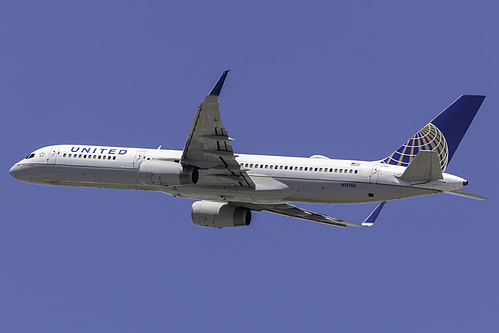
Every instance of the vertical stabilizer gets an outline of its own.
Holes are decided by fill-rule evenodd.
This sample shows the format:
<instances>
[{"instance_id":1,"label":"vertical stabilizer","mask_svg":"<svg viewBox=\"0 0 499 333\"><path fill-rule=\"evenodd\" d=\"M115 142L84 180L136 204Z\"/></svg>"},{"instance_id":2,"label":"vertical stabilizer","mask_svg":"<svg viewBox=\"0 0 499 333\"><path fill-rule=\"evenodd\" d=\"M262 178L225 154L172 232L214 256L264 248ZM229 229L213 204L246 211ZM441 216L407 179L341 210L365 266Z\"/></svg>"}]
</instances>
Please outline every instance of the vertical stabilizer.
<instances>
[{"instance_id":1,"label":"vertical stabilizer","mask_svg":"<svg viewBox=\"0 0 499 333\"><path fill-rule=\"evenodd\" d=\"M442 171L446 171L445 170L475 116L483 101L486 96L472 95L463 95L454 102L392 154L386 158L382 160L383 163L403 166L407 167L420 151L434 151L438 153L439 160Z\"/></svg>"}]
</instances>

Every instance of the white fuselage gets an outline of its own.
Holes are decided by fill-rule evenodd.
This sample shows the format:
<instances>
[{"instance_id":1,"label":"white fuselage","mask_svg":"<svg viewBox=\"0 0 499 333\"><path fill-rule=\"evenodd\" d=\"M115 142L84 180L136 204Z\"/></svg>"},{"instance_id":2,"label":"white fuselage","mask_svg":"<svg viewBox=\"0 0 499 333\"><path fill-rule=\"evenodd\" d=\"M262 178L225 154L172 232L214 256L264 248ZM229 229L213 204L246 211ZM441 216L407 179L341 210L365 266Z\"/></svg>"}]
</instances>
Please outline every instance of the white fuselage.
<instances>
[{"instance_id":1,"label":"white fuselage","mask_svg":"<svg viewBox=\"0 0 499 333\"><path fill-rule=\"evenodd\" d=\"M242 169L246 170L255 184L255 188L224 185L224 179L217 180L218 176L211 171L199 170L199 180L196 184L164 186L153 186L141 183L138 174L141 162L156 159L179 163L183 151L175 150L149 149L79 145L56 145L39 149L14 165L9 172L13 177L26 182L46 185L157 191L180 197L217 201L272 203L291 202L328 203L326 204L377 202L420 196L444 192L459 188L466 184L465 180L459 177L444 173L441 180L419 183L408 183L399 179L406 167L383 164L379 162L329 159L321 156L308 158L239 154L236 158Z\"/></svg>"}]
</instances>

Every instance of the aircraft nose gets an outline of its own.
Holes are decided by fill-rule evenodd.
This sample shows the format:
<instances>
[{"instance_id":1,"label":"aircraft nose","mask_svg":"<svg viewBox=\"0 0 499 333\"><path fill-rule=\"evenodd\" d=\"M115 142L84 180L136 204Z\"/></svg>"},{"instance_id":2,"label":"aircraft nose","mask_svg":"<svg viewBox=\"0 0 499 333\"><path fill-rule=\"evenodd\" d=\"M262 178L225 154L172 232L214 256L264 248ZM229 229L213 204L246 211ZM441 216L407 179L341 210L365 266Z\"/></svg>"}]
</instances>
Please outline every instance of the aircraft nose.
<instances>
[{"instance_id":1,"label":"aircraft nose","mask_svg":"<svg viewBox=\"0 0 499 333\"><path fill-rule=\"evenodd\" d=\"M20 168L18 165L15 165L10 168L9 173L13 178L18 179L19 172Z\"/></svg>"}]
</instances>

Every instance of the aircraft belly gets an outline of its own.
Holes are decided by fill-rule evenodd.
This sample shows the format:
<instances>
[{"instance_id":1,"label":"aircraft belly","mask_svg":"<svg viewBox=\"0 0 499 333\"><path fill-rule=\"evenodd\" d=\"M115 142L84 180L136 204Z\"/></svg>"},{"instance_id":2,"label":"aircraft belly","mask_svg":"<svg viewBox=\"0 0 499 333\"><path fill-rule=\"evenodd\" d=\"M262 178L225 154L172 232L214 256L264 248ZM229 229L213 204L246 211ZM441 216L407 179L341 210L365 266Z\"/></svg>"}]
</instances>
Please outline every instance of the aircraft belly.
<instances>
[{"instance_id":1,"label":"aircraft belly","mask_svg":"<svg viewBox=\"0 0 499 333\"><path fill-rule=\"evenodd\" d=\"M219 200L266 203L298 202L336 204L379 202L426 195L436 193L434 190L403 186L396 186L389 184L375 184L363 182L321 181L278 179L266 177L252 177L256 185L255 189L244 187L235 187L189 185L170 187L163 191L172 195L182 197L201 200Z\"/></svg>"},{"instance_id":2,"label":"aircraft belly","mask_svg":"<svg viewBox=\"0 0 499 333\"><path fill-rule=\"evenodd\" d=\"M253 197L251 194L252 191L238 191L238 189L234 187L193 185L184 185L180 186L168 186L161 191L174 196L199 200L226 201L233 201L254 202Z\"/></svg>"},{"instance_id":3,"label":"aircraft belly","mask_svg":"<svg viewBox=\"0 0 499 333\"><path fill-rule=\"evenodd\" d=\"M127 169L111 168L81 167L76 168L71 166L49 165L39 165L33 167L30 176L26 178L28 182L45 185L81 187L106 188L143 190L147 190L150 188L143 185L139 182L136 170Z\"/></svg>"},{"instance_id":4,"label":"aircraft belly","mask_svg":"<svg viewBox=\"0 0 499 333\"><path fill-rule=\"evenodd\" d=\"M298 181L293 182L287 182L292 192L283 200L287 202L329 203L338 204L379 202L382 201L387 201L438 193L431 189L426 189L404 186L397 186L386 184L376 184L361 182L323 181L308 182Z\"/></svg>"},{"instance_id":5,"label":"aircraft belly","mask_svg":"<svg viewBox=\"0 0 499 333\"><path fill-rule=\"evenodd\" d=\"M248 202L261 202L265 203L272 202L285 202L287 197L291 194L290 188L284 183L269 177L262 177L254 176L252 179L257 187L253 188L242 186L202 185L198 184L192 185L173 186L163 189L163 191L172 195L182 197L201 200L222 200Z\"/></svg>"}]
</instances>

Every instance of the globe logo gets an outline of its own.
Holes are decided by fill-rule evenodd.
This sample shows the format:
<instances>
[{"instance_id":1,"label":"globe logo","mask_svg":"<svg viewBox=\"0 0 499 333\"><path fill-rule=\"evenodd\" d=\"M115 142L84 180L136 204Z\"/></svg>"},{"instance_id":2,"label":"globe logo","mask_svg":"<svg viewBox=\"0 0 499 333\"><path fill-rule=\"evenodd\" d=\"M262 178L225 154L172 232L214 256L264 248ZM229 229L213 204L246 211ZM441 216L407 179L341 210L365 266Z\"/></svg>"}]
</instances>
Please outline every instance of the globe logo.
<instances>
[{"instance_id":1,"label":"globe logo","mask_svg":"<svg viewBox=\"0 0 499 333\"><path fill-rule=\"evenodd\" d=\"M412 161L419 151L423 150L430 151L436 151L438 154L442 171L444 171L448 162L448 146L444 136L440 130L436 126L431 123L429 123L396 151L391 155L382 161L387 164L403 166L407 167Z\"/></svg>"}]
</instances>

